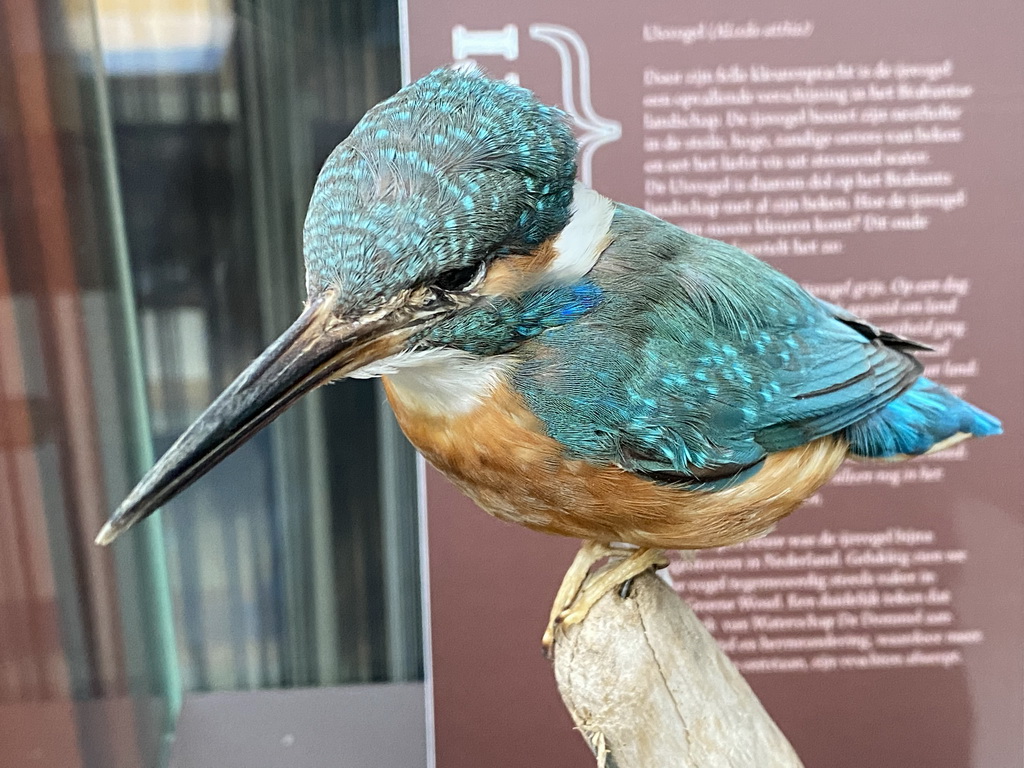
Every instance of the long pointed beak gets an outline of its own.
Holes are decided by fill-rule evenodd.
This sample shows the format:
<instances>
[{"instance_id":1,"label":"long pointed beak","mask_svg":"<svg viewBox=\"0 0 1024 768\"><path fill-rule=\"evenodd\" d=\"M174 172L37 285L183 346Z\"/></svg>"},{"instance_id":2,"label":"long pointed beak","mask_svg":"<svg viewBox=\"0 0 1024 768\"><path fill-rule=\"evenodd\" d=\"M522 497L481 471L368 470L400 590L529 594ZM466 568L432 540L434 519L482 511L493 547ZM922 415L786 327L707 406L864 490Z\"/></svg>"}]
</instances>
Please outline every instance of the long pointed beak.
<instances>
[{"instance_id":1,"label":"long pointed beak","mask_svg":"<svg viewBox=\"0 0 1024 768\"><path fill-rule=\"evenodd\" d=\"M333 295L325 294L311 300L297 320L234 380L182 435L147 473L99 532L95 543L106 546L131 526L147 516L200 477L312 389L332 379L344 376L366 365L401 350L419 324L405 312L381 313L349 323L340 322L333 315Z\"/></svg>"}]
</instances>

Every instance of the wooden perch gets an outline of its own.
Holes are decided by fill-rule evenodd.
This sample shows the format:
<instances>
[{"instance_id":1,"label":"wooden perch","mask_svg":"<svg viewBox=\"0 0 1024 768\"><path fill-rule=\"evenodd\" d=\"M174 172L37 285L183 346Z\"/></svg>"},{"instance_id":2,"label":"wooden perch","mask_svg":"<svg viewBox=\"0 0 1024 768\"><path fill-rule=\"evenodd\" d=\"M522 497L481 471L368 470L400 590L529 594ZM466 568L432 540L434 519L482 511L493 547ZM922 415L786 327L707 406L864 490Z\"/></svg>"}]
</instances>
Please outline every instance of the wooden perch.
<instances>
[{"instance_id":1,"label":"wooden perch","mask_svg":"<svg viewBox=\"0 0 1024 768\"><path fill-rule=\"evenodd\" d=\"M798 768L803 764L733 664L729 661L691 609L658 577L648 571L635 579L630 597L623 599L613 592L604 596L581 623L559 632L555 649L555 677L565 705L594 752L601 768Z\"/></svg>"}]
</instances>

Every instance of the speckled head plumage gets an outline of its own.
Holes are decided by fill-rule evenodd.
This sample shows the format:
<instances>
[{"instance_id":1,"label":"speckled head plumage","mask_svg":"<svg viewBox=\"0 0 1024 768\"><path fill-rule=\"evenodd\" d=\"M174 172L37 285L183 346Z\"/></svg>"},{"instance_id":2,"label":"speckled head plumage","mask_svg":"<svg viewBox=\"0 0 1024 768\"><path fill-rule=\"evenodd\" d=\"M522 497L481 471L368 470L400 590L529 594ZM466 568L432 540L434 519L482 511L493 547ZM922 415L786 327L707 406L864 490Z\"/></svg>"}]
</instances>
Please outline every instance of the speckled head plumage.
<instances>
[{"instance_id":1,"label":"speckled head plumage","mask_svg":"<svg viewBox=\"0 0 1024 768\"><path fill-rule=\"evenodd\" d=\"M568 219L576 168L577 145L563 113L536 100L529 90L473 72L444 67L415 82L372 109L328 158L317 182L305 222L304 247L309 295L334 288L340 304L357 311L398 290L424 283L450 270L465 268L502 253L526 252L559 231Z\"/></svg>"}]
</instances>

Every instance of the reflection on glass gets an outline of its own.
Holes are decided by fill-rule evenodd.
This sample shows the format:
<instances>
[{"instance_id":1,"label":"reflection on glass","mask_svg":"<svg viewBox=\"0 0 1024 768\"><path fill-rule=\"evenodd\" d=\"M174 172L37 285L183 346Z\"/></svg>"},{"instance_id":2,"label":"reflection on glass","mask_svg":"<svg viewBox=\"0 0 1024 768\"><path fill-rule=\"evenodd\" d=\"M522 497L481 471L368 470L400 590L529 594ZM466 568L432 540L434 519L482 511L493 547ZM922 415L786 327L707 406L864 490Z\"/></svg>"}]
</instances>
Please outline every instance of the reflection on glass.
<instances>
[{"instance_id":1,"label":"reflection on glass","mask_svg":"<svg viewBox=\"0 0 1024 768\"><path fill-rule=\"evenodd\" d=\"M90 544L100 522L157 453L295 316L303 299L300 235L305 206L319 165L366 109L399 85L396 7L382 0L261 0L231 4L224 0L22 0L0 6L0 249L0 550L0 734L19 733L21 742L0 738L0 765L140 766L160 764L182 690L237 689L418 678L422 673L412 455L371 382L346 382L307 399L173 504L110 551Z\"/></svg>"},{"instance_id":2,"label":"reflection on glass","mask_svg":"<svg viewBox=\"0 0 1024 768\"><path fill-rule=\"evenodd\" d=\"M300 235L304 210L319 164L370 104L398 85L397 32L390 3L242 3L234 17L221 2L141 4L124 24L124 4L97 7L103 57L109 68L110 102L127 236L144 350L147 391L156 446L161 452L236 373L290 322L302 303ZM379 680L419 675L418 615L387 613L388 600L416 591L416 550L406 538L399 542L404 569L383 568L382 484L407 448L401 443L382 454L394 426L379 416L372 384L354 383L332 389L298 407L172 506L165 518L183 678L187 689L240 688ZM400 532L412 525L412 493L389 499L402 509ZM388 642L391 635L405 638L404 647Z\"/></svg>"},{"instance_id":3,"label":"reflection on glass","mask_svg":"<svg viewBox=\"0 0 1024 768\"><path fill-rule=\"evenodd\" d=\"M118 275L100 121L96 120L100 80L90 61L73 52L52 15L57 10L39 1L0 6L0 175L5 193L0 199L0 419L5 427L0 444L0 522L4 550L0 565L0 680L1 765L155 765L163 754L178 696L168 588L155 530L135 536L113 557L89 544L89 534L146 459L149 446L139 439L142 412L132 395L132 366L124 364L130 328L123 307L124 285Z\"/></svg>"}]
</instances>

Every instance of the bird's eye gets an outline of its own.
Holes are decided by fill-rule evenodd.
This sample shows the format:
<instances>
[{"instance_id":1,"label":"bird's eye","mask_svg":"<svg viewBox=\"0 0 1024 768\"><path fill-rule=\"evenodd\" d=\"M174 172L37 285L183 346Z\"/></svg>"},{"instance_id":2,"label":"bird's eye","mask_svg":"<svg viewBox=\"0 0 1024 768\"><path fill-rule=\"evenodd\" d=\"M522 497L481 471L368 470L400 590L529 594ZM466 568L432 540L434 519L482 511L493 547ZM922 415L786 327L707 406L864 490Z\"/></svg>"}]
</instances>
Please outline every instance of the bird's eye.
<instances>
[{"instance_id":1,"label":"bird's eye","mask_svg":"<svg viewBox=\"0 0 1024 768\"><path fill-rule=\"evenodd\" d=\"M434 285L444 291L449 292L454 292L466 290L474 284L483 273L483 265L470 265L465 267L449 270L444 272L435 279Z\"/></svg>"}]
</instances>

